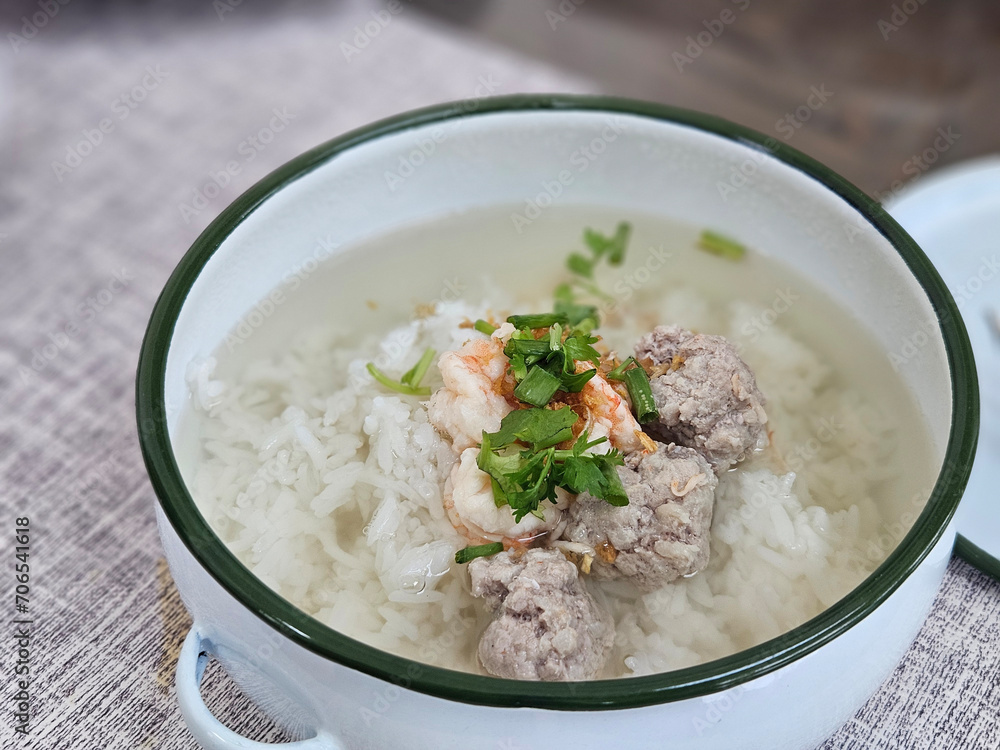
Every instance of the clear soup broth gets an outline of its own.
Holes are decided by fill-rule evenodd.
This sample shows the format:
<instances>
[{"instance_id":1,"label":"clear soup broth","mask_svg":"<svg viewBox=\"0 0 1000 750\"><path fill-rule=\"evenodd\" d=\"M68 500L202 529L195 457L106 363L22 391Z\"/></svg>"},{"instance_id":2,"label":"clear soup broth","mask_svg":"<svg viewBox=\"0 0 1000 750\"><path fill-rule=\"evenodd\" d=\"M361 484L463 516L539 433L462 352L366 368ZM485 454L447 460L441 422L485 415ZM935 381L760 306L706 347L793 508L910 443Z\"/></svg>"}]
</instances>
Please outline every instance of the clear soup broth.
<instances>
[{"instance_id":1,"label":"clear soup broth","mask_svg":"<svg viewBox=\"0 0 1000 750\"><path fill-rule=\"evenodd\" d=\"M482 317L552 310L553 289L568 278L566 256L581 249L584 226L610 233L621 219L634 226L624 265L598 270L603 344L627 357L639 336L661 323L728 337L753 371L766 401L770 444L718 477L707 568L648 593L623 582L583 580L588 590L615 620L615 645L600 677L627 677L686 667L751 647L800 625L840 599L875 569L902 538L928 498L936 464L921 412L884 353L850 312L756 247L734 261L698 249L700 227L591 207L552 207L519 234L505 206L457 215L376 237L305 268L291 268L270 299L245 315L211 359L190 364L191 406L183 425L179 461L200 510L230 550L269 587L325 624L373 646L427 663L481 673L476 643L491 614L471 592L467 570L452 558L468 542L453 527L443 506L446 480L457 456L428 420L426 398L396 394L373 381L364 365L371 362L395 379L411 367L428 345L439 352L457 348L474 333L462 324ZM424 381L434 390L443 383L435 366Z\"/></svg>"}]
</instances>

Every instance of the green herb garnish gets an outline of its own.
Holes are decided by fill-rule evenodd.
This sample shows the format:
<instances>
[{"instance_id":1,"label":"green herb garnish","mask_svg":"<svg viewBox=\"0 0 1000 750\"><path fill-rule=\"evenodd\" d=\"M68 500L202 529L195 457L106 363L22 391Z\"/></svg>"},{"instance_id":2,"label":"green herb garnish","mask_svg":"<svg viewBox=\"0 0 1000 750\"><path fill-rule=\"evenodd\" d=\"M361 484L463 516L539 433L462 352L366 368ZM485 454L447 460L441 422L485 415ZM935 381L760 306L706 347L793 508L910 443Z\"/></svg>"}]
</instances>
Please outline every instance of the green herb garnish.
<instances>
[{"instance_id":1,"label":"green herb garnish","mask_svg":"<svg viewBox=\"0 0 1000 750\"><path fill-rule=\"evenodd\" d=\"M560 378L561 382L561 390L570 393L579 393L583 388L597 373L597 369L588 369L577 373L563 373Z\"/></svg>"},{"instance_id":2,"label":"green herb garnish","mask_svg":"<svg viewBox=\"0 0 1000 750\"><path fill-rule=\"evenodd\" d=\"M563 344L563 349L568 359L589 362L597 366L600 360L600 354L592 345L599 340L597 336L582 335L578 335L567 338Z\"/></svg>"},{"instance_id":3,"label":"green herb garnish","mask_svg":"<svg viewBox=\"0 0 1000 750\"><path fill-rule=\"evenodd\" d=\"M576 372L576 361L588 361L596 366L599 362L600 355L591 345L599 340L588 333L570 329L570 335L563 339L564 323L556 320L550 315L540 316L512 316L508 320L523 323L526 319L529 325L515 331L505 347L504 352L509 359L510 370L518 384L514 392L516 397L534 406L544 406L558 391L579 392L594 375L593 371ZM534 331L541 330L532 326L540 320L549 324L548 336L536 339Z\"/></svg>"},{"instance_id":4,"label":"green herb garnish","mask_svg":"<svg viewBox=\"0 0 1000 750\"><path fill-rule=\"evenodd\" d=\"M627 389L637 421L644 424L657 419L659 415L652 392L648 376L645 371L632 356L607 373L606 378L610 380L624 381Z\"/></svg>"},{"instance_id":5,"label":"green herb garnish","mask_svg":"<svg viewBox=\"0 0 1000 750\"><path fill-rule=\"evenodd\" d=\"M400 378L400 383L414 387L418 387L429 369L436 353L433 349L428 347L424 352L416 364Z\"/></svg>"},{"instance_id":6,"label":"green herb garnish","mask_svg":"<svg viewBox=\"0 0 1000 750\"><path fill-rule=\"evenodd\" d=\"M597 261L587 257L579 253L571 253L567 259L567 268L575 274L589 278L593 277L593 268Z\"/></svg>"},{"instance_id":7,"label":"green herb garnish","mask_svg":"<svg viewBox=\"0 0 1000 750\"><path fill-rule=\"evenodd\" d=\"M536 451L543 450L573 437L572 426L579 417L569 406L556 409L532 408L515 410L504 417L497 432L491 434L491 445L495 448L504 448L518 440Z\"/></svg>"},{"instance_id":8,"label":"green herb garnish","mask_svg":"<svg viewBox=\"0 0 1000 750\"><path fill-rule=\"evenodd\" d=\"M606 442L606 438L588 441L586 432L582 433L570 449L558 450L553 447L538 451L518 449L512 443L505 446L493 444L498 437L505 438L503 422L498 433L484 433L477 464L481 470L490 475L495 501L498 507L509 506L516 521L520 521L528 514L544 517L540 507L545 500L557 502L556 488L563 488L575 494L585 491L614 505L625 505L629 500L614 467L624 464L622 455L614 449L605 454L590 454L584 452L593 446Z\"/></svg>"},{"instance_id":9,"label":"green herb garnish","mask_svg":"<svg viewBox=\"0 0 1000 750\"><path fill-rule=\"evenodd\" d=\"M477 319L473 325L475 330L488 336L492 335L496 331L497 327L487 321L482 319Z\"/></svg>"},{"instance_id":10,"label":"green herb garnish","mask_svg":"<svg viewBox=\"0 0 1000 750\"><path fill-rule=\"evenodd\" d=\"M431 392L429 387L421 387L420 384L431 366L436 351L428 347L416 364L409 370L401 376L400 380L393 380L383 373L371 362L365 366L374 379L384 386L394 391L407 395L428 396Z\"/></svg>"},{"instance_id":11,"label":"green herb garnish","mask_svg":"<svg viewBox=\"0 0 1000 750\"><path fill-rule=\"evenodd\" d=\"M698 248L710 253L734 261L742 260L747 251L746 247L740 243L730 238L710 230L704 230L699 237Z\"/></svg>"},{"instance_id":12,"label":"green herb garnish","mask_svg":"<svg viewBox=\"0 0 1000 750\"><path fill-rule=\"evenodd\" d=\"M620 381L624 380L624 374L626 370L634 366L638 366L638 363L635 358L630 356L606 374L606 379Z\"/></svg>"},{"instance_id":13,"label":"green herb garnish","mask_svg":"<svg viewBox=\"0 0 1000 750\"><path fill-rule=\"evenodd\" d=\"M514 389L514 395L520 400L538 407L546 405L562 386L562 380L537 364L531 367L524 378Z\"/></svg>"},{"instance_id":14,"label":"green herb garnish","mask_svg":"<svg viewBox=\"0 0 1000 750\"><path fill-rule=\"evenodd\" d=\"M568 324L569 321L566 315L553 312L554 313L547 313L527 315L513 315L508 317L507 321L514 325L518 329L535 329L546 328L556 324Z\"/></svg>"},{"instance_id":15,"label":"green herb garnish","mask_svg":"<svg viewBox=\"0 0 1000 750\"><path fill-rule=\"evenodd\" d=\"M623 262L631 231L631 225L627 222L620 222L616 228L615 234L609 237L595 230L587 228L584 232L584 240L595 256L595 259L599 259L606 254L610 265L619 265Z\"/></svg>"},{"instance_id":16,"label":"green herb garnish","mask_svg":"<svg viewBox=\"0 0 1000 750\"><path fill-rule=\"evenodd\" d=\"M595 230L588 228L584 230L584 241L591 253L590 257L581 253L571 253L567 260L567 267L573 273L586 278L593 278L594 269L601 259L606 257L610 265L619 265L623 262L628 242L631 232L631 225L626 222L620 222L613 235L607 236Z\"/></svg>"},{"instance_id":17,"label":"green herb garnish","mask_svg":"<svg viewBox=\"0 0 1000 750\"><path fill-rule=\"evenodd\" d=\"M651 388L648 376L643 368L638 366L625 372L624 379L637 421L641 424L646 424L659 418L659 412Z\"/></svg>"},{"instance_id":18,"label":"green herb garnish","mask_svg":"<svg viewBox=\"0 0 1000 750\"><path fill-rule=\"evenodd\" d=\"M501 542L494 543L476 546L469 546L457 551L455 555L455 561L459 564L465 564L476 558L491 556L502 552L504 548Z\"/></svg>"}]
</instances>

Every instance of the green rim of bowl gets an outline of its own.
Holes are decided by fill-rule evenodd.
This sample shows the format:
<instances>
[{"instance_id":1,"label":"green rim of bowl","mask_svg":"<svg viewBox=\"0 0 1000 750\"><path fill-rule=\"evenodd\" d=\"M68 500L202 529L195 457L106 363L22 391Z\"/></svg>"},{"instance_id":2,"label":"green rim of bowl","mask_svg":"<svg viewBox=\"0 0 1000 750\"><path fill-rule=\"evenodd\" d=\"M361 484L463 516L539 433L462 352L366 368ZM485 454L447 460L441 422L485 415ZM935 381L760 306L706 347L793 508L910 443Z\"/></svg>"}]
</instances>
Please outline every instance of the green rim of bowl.
<instances>
[{"instance_id":1,"label":"green rim of bowl","mask_svg":"<svg viewBox=\"0 0 1000 750\"><path fill-rule=\"evenodd\" d=\"M836 173L784 143L716 117L649 102L603 97L564 95L517 95L490 99L455 102L409 112L354 131L316 147L275 170L238 198L199 236L170 277L153 310L138 362L136 403L140 442L148 472L164 513L195 559L240 603L287 638L321 656L389 682L408 684L413 690L458 702L503 707L533 707L558 710L621 709L681 700L725 690L771 672L802 657L839 636L877 608L904 582L939 540L956 509L971 470L978 432L978 389L972 349L954 299L926 256L880 205ZM946 347L953 388L953 417L943 467L925 508L904 540L868 578L832 607L786 634L728 657L689 668L644 677L571 683L539 683L507 680L437 668L385 652L334 631L277 595L240 563L208 526L187 490L173 455L165 420L164 388L167 354L177 317L194 281L215 250L250 213L275 192L347 150L386 135L434 122L506 112L570 110L621 113L687 126L763 150L826 186L858 211L891 242L923 288L937 314Z\"/></svg>"}]
</instances>

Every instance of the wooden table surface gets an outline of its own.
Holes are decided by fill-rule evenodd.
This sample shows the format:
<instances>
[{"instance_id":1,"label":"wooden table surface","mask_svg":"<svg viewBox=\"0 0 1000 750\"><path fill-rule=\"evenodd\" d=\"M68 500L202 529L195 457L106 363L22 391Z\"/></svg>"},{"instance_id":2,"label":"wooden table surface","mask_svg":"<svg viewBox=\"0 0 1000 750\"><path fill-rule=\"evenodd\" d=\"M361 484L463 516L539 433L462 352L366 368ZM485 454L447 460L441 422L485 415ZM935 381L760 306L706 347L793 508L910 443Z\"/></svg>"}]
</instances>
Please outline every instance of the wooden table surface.
<instances>
[{"instance_id":1,"label":"wooden table surface","mask_svg":"<svg viewBox=\"0 0 1000 750\"><path fill-rule=\"evenodd\" d=\"M895 2L795 0L716 0L709 2L661 2L642 0L481 0L454 11L444 2L422 2L424 9L472 34L597 81L606 93L648 99L713 113L779 138L831 167L879 199L940 166L1000 150L1000 4L994 0L910 0Z\"/></svg>"}]
</instances>

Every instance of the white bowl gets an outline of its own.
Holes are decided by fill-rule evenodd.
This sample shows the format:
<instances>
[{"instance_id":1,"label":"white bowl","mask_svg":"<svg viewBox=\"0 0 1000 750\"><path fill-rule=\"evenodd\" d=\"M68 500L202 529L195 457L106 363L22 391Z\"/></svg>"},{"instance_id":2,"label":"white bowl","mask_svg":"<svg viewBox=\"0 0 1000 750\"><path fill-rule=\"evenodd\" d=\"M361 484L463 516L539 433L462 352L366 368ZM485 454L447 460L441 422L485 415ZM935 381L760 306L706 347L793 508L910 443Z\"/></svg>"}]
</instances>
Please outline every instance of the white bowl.
<instances>
[{"instance_id":1,"label":"white bowl","mask_svg":"<svg viewBox=\"0 0 1000 750\"><path fill-rule=\"evenodd\" d=\"M137 404L142 450L159 500L158 517L165 553L178 588L195 621L178 664L178 695L184 717L205 748L264 747L240 738L210 716L197 689L208 653L217 656L237 682L274 718L309 738L288 748L517 748L535 750L569 747L810 749L848 719L897 664L925 618L943 576L955 539L952 519L972 464L978 425L978 392L969 343L955 304L933 267L908 235L877 205L839 176L781 143L712 117L634 101L554 96L508 98L440 106L383 121L320 146L277 170L238 199L205 231L175 270L153 312L138 367ZM527 216L555 201L656 214L735 235L802 274L854 313L889 353L919 330L931 332L900 374L920 407L941 466L936 485L911 529L878 569L840 602L779 638L715 662L648 677L580 683L527 683L453 672L385 653L337 633L280 598L243 567L213 533L195 507L175 461L179 419L189 398L184 375L189 361L212 354L233 326L289 272L314 257L317 239L331 235L341 245L462 209L517 203ZM404 190L385 176L411 164Z\"/></svg>"}]
</instances>

